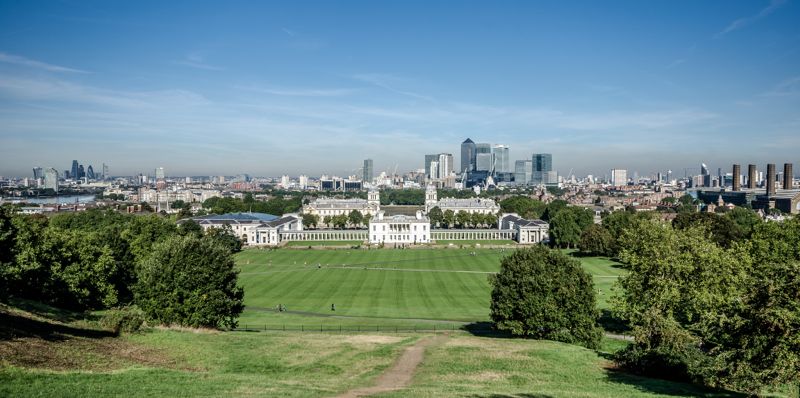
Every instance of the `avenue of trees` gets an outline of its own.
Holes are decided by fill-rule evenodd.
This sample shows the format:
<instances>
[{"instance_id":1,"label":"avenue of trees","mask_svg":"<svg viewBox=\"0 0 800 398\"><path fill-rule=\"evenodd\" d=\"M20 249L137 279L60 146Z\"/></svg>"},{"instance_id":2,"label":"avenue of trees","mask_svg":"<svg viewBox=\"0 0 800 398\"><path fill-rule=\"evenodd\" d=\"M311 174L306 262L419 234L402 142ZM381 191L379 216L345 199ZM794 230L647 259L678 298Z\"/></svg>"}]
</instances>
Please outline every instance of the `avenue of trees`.
<instances>
[{"instance_id":1,"label":"avenue of trees","mask_svg":"<svg viewBox=\"0 0 800 398\"><path fill-rule=\"evenodd\" d=\"M494 228L497 226L498 218L495 214L468 213L464 211L455 212L451 210L442 211L438 206L430 210L428 215L430 219L432 226L437 227L450 228L454 227L461 228Z\"/></svg>"},{"instance_id":2,"label":"avenue of trees","mask_svg":"<svg viewBox=\"0 0 800 398\"><path fill-rule=\"evenodd\" d=\"M93 210L77 213L64 213L50 217L15 214L10 207L0 207L0 301L13 297L34 300L59 307L79 311L105 309L147 303L143 308L155 322L166 321L188 326L228 327L241 310L241 305L229 304L241 300L229 280L237 278L232 268L227 272L224 284L199 272L194 268L200 264L217 267L218 271L231 265L233 252L241 249L241 242L228 230L211 229L206 233L192 220L177 226L173 220L155 215L141 216L123 214L113 211ZM199 303L193 297L183 294L173 278L178 272L182 275L181 283L192 281L194 288L208 294ZM172 252L175 258L169 264L171 272L146 273L154 262L167 257ZM160 304L173 313L172 317L154 316ZM208 306L201 318L187 315L204 305ZM143 294L156 285L161 289L156 296ZM227 297L226 305L220 305L221 297ZM205 263L195 263L198 258L208 259ZM189 257L187 246L196 252ZM187 306L181 311L176 311L177 306ZM217 317L209 315L220 310ZM141 278L149 274L147 281Z\"/></svg>"},{"instance_id":3,"label":"avenue of trees","mask_svg":"<svg viewBox=\"0 0 800 398\"><path fill-rule=\"evenodd\" d=\"M265 213L279 216L288 213L293 213L299 211L302 206L302 200L300 196L291 196L287 199L282 196L277 196L265 201L257 200L249 193L242 199L222 197L209 198L203 202L202 207L210 213L217 214L221 214L237 212L254 212Z\"/></svg>"}]
</instances>

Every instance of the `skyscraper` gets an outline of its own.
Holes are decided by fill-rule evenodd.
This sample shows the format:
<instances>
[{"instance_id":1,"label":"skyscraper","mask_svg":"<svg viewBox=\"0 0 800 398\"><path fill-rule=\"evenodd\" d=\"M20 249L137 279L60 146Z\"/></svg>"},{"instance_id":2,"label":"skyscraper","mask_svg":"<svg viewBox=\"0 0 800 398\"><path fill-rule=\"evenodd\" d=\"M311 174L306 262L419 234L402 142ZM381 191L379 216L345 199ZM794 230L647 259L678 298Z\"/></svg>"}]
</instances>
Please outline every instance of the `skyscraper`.
<instances>
[{"instance_id":1,"label":"skyscraper","mask_svg":"<svg viewBox=\"0 0 800 398\"><path fill-rule=\"evenodd\" d=\"M163 167L159 167L155 169L155 176L156 180L164 180L165 178L165 171Z\"/></svg>"},{"instance_id":2,"label":"skyscraper","mask_svg":"<svg viewBox=\"0 0 800 398\"><path fill-rule=\"evenodd\" d=\"M776 168L775 164L771 163L767 165L766 195L773 196L776 194Z\"/></svg>"},{"instance_id":3,"label":"skyscraper","mask_svg":"<svg viewBox=\"0 0 800 398\"><path fill-rule=\"evenodd\" d=\"M532 154L532 165L533 169L532 181L534 184L553 183L556 181L546 181L546 177L548 172L552 171L552 155L548 153L542 153L538 154Z\"/></svg>"},{"instance_id":4,"label":"skyscraper","mask_svg":"<svg viewBox=\"0 0 800 398\"><path fill-rule=\"evenodd\" d=\"M108 166L104 163L102 165L102 169L103 179L106 180L110 179L109 170Z\"/></svg>"},{"instance_id":5,"label":"skyscraper","mask_svg":"<svg viewBox=\"0 0 800 398\"><path fill-rule=\"evenodd\" d=\"M57 170L51 167L45 170L44 175L44 189L52 189L56 193L58 193L58 174Z\"/></svg>"},{"instance_id":6,"label":"skyscraper","mask_svg":"<svg viewBox=\"0 0 800 398\"><path fill-rule=\"evenodd\" d=\"M371 159L365 159L363 163L363 173L362 181L366 183L371 183L373 179L373 160Z\"/></svg>"},{"instance_id":7,"label":"skyscraper","mask_svg":"<svg viewBox=\"0 0 800 398\"><path fill-rule=\"evenodd\" d=\"M90 180L94 180L95 178L95 174L92 166L90 165L89 165L86 172L86 177Z\"/></svg>"},{"instance_id":8,"label":"skyscraper","mask_svg":"<svg viewBox=\"0 0 800 398\"><path fill-rule=\"evenodd\" d=\"M425 155L425 162L424 164L425 172L428 178L437 178L437 177L431 174L431 163L435 161L439 162L438 161L439 155L437 154L431 154L429 155Z\"/></svg>"},{"instance_id":9,"label":"skyscraper","mask_svg":"<svg viewBox=\"0 0 800 398\"><path fill-rule=\"evenodd\" d=\"M454 168L453 161L453 154L441 153L439 156L439 178L445 178L451 176L453 173Z\"/></svg>"},{"instance_id":10,"label":"skyscraper","mask_svg":"<svg viewBox=\"0 0 800 398\"><path fill-rule=\"evenodd\" d=\"M461 145L461 162L459 171L460 173L467 172L475 170L476 162L476 154L477 150L476 145L469 137Z\"/></svg>"},{"instance_id":11,"label":"skyscraper","mask_svg":"<svg viewBox=\"0 0 800 398\"><path fill-rule=\"evenodd\" d=\"M85 177L86 175L83 165L79 165L78 168L78 172L77 177L73 177L73 178L78 180Z\"/></svg>"},{"instance_id":12,"label":"skyscraper","mask_svg":"<svg viewBox=\"0 0 800 398\"><path fill-rule=\"evenodd\" d=\"M621 169L611 169L611 185L616 186L623 186L627 185L627 170Z\"/></svg>"},{"instance_id":13,"label":"skyscraper","mask_svg":"<svg viewBox=\"0 0 800 398\"><path fill-rule=\"evenodd\" d=\"M70 175L71 178L76 180L80 178L79 169L79 164L77 160L73 160Z\"/></svg>"},{"instance_id":14,"label":"skyscraper","mask_svg":"<svg viewBox=\"0 0 800 398\"><path fill-rule=\"evenodd\" d=\"M33 168L33 178L37 180L43 177L43 170L42 168L37 166Z\"/></svg>"},{"instance_id":15,"label":"skyscraper","mask_svg":"<svg viewBox=\"0 0 800 398\"><path fill-rule=\"evenodd\" d=\"M490 153L478 153L476 157L476 164L475 171L481 171L492 172L494 167L494 154Z\"/></svg>"},{"instance_id":16,"label":"skyscraper","mask_svg":"<svg viewBox=\"0 0 800 398\"><path fill-rule=\"evenodd\" d=\"M741 167L739 164L735 164L734 163L732 172L733 176L732 185L732 190L735 191L739 191L740 189L740 183Z\"/></svg>"},{"instance_id":17,"label":"skyscraper","mask_svg":"<svg viewBox=\"0 0 800 398\"><path fill-rule=\"evenodd\" d=\"M504 173L511 172L509 161L509 147L506 145L494 145L491 150L494 157L494 171L498 173Z\"/></svg>"},{"instance_id":18,"label":"skyscraper","mask_svg":"<svg viewBox=\"0 0 800 398\"><path fill-rule=\"evenodd\" d=\"M532 174L532 160L517 160L515 163L515 174L514 178L517 185L525 185L530 183Z\"/></svg>"}]
</instances>

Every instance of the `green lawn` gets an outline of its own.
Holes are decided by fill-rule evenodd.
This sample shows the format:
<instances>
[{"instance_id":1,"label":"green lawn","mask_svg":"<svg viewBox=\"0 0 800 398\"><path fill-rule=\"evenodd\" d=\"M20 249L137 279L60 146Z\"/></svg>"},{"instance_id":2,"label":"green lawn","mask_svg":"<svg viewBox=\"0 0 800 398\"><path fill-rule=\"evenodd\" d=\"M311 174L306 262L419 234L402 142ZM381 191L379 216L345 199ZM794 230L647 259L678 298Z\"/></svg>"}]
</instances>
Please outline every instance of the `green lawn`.
<instances>
[{"instance_id":1,"label":"green lawn","mask_svg":"<svg viewBox=\"0 0 800 398\"><path fill-rule=\"evenodd\" d=\"M291 247L306 247L310 246L314 247L319 246L348 246L363 245L365 241L357 240L347 240L345 241L290 241L286 243L286 246Z\"/></svg>"},{"instance_id":2,"label":"green lawn","mask_svg":"<svg viewBox=\"0 0 800 398\"><path fill-rule=\"evenodd\" d=\"M500 245L517 246L516 242L509 240L436 240L435 243L437 245L452 245L457 247L460 245L466 246L483 245Z\"/></svg>"},{"instance_id":3,"label":"green lawn","mask_svg":"<svg viewBox=\"0 0 800 398\"><path fill-rule=\"evenodd\" d=\"M488 281L489 274L499 271L500 258L510 252L499 249L449 249L318 250L246 250L236 255L237 262L241 268L240 283L245 288L245 302L247 309L240 319L240 324L257 326L300 325L332 326L375 325L400 326L428 325L432 320L466 322L480 322L489 320L490 287ZM611 285L623 271L607 258L578 258L589 273L595 276L599 308L607 308ZM281 303L292 313L275 313L274 308ZM336 304L336 312L331 311L331 304Z\"/></svg>"}]
</instances>

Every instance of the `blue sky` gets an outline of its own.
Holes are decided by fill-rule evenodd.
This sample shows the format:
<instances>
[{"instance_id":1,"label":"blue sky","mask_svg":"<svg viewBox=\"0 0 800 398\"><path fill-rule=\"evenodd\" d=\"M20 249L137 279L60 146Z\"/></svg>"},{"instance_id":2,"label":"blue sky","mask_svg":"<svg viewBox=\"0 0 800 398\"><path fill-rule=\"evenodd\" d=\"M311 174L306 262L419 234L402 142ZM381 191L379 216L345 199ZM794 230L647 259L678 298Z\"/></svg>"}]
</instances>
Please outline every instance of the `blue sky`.
<instances>
[{"instance_id":1,"label":"blue sky","mask_svg":"<svg viewBox=\"0 0 800 398\"><path fill-rule=\"evenodd\" d=\"M374 158L376 170L420 168L425 153L450 152L457 156L463 139L511 145L511 160L530 158L532 152L550 152L560 173L605 175L612 166L647 174L672 168L678 174L702 162L726 169L733 163L800 162L800 4L796 1L524 1L460 2L402 1L326 2L70 1L0 1L0 175L28 175L34 165L67 169L73 158L92 165L109 164L113 174L149 173L163 165L169 175L249 174L256 175L350 173L365 158Z\"/></svg>"}]
</instances>

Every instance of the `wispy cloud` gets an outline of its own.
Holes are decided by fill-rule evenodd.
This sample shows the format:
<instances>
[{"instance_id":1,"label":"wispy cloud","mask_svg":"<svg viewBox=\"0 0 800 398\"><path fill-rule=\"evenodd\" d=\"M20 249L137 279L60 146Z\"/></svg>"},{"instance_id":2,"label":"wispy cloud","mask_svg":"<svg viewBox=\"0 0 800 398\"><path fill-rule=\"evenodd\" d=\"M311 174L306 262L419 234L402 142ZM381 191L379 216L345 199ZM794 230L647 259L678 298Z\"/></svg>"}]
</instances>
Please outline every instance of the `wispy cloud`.
<instances>
[{"instance_id":1,"label":"wispy cloud","mask_svg":"<svg viewBox=\"0 0 800 398\"><path fill-rule=\"evenodd\" d=\"M676 59L664 67L668 70L671 69L672 69L686 62L686 60L684 59Z\"/></svg>"},{"instance_id":2,"label":"wispy cloud","mask_svg":"<svg viewBox=\"0 0 800 398\"><path fill-rule=\"evenodd\" d=\"M367 74L357 74L352 77L356 80L371 84L378 87L385 89L394 93L418 99L420 99L432 102L436 102L436 100L432 97L405 90L398 89L394 86L407 80L388 74L369 73Z\"/></svg>"},{"instance_id":3,"label":"wispy cloud","mask_svg":"<svg viewBox=\"0 0 800 398\"><path fill-rule=\"evenodd\" d=\"M770 90L761 94L760 96L767 97L782 97L795 95L800 94L800 76L795 76L783 80L776 85Z\"/></svg>"},{"instance_id":4,"label":"wispy cloud","mask_svg":"<svg viewBox=\"0 0 800 398\"><path fill-rule=\"evenodd\" d=\"M224 70L224 68L212 65L206 63L204 57L198 54L189 54L182 60L174 62L179 65L187 66L192 68L213 71L219 71Z\"/></svg>"},{"instance_id":5,"label":"wispy cloud","mask_svg":"<svg viewBox=\"0 0 800 398\"><path fill-rule=\"evenodd\" d=\"M281 28L282 31L288 35L288 36L293 37L297 34L293 31L284 27L285 28Z\"/></svg>"},{"instance_id":6,"label":"wispy cloud","mask_svg":"<svg viewBox=\"0 0 800 398\"><path fill-rule=\"evenodd\" d=\"M784 0L771 0L769 5L754 15L738 19L732 22L724 29L716 34L714 38L719 38L731 32L745 27L756 22L761 19L771 14L787 2Z\"/></svg>"},{"instance_id":7,"label":"wispy cloud","mask_svg":"<svg viewBox=\"0 0 800 398\"><path fill-rule=\"evenodd\" d=\"M89 72L77 69L56 65L34 60L21 56L0 52L0 62L18 65L33 68L54 72L79 73L89 73Z\"/></svg>"},{"instance_id":8,"label":"wispy cloud","mask_svg":"<svg viewBox=\"0 0 800 398\"><path fill-rule=\"evenodd\" d=\"M298 88L267 88L251 86L235 86L234 88L268 94L282 96L311 97L337 97L350 95L357 91L356 89L339 88L333 89L320 89Z\"/></svg>"}]
</instances>

